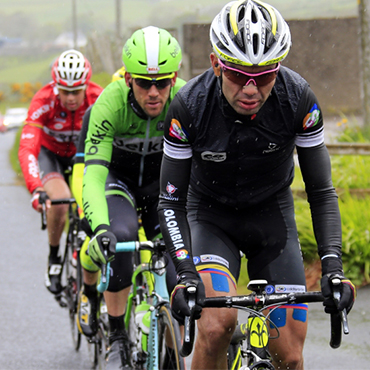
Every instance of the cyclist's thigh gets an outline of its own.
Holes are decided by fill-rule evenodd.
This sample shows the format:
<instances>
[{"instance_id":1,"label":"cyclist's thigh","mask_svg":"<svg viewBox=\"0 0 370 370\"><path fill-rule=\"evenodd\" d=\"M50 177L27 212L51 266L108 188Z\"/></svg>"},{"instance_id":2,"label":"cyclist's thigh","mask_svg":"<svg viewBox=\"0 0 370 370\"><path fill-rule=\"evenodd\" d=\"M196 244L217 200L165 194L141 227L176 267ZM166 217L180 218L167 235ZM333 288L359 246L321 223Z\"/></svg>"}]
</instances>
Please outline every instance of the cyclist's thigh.
<instances>
[{"instance_id":1,"label":"cyclist's thigh","mask_svg":"<svg viewBox=\"0 0 370 370\"><path fill-rule=\"evenodd\" d=\"M269 344L270 353L272 354L276 362L291 362L292 368L296 368L293 364L299 363L302 358L303 347L307 332L307 306L302 305L300 306L289 305L276 309L270 316L271 321L278 327L278 332L275 326L270 323L269 328L271 338Z\"/></svg>"},{"instance_id":2,"label":"cyclist's thigh","mask_svg":"<svg viewBox=\"0 0 370 370\"><path fill-rule=\"evenodd\" d=\"M70 197L70 192L68 184L65 178L65 172L71 163L71 158L67 157L61 157L52 152L44 147L41 147L40 153L38 159L40 171L40 177L43 184L48 194L52 199L55 198Z\"/></svg>"},{"instance_id":3,"label":"cyclist's thigh","mask_svg":"<svg viewBox=\"0 0 370 370\"><path fill-rule=\"evenodd\" d=\"M127 186L122 182L109 173L106 184L106 196L108 208L111 230L115 235L118 242L137 240L138 232L138 219L135 201L133 196ZM112 292L117 292L131 285L132 265L132 253L117 253L114 260L112 261L111 266L113 273L111 277L108 290Z\"/></svg>"},{"instance_id":4,"label":"cyclist's thigh","mask_svg":"<svg viewBox=\"0 0 370 370\"><path fill-rule=\"evenodd\" d=\"M211 211L209 207L199 203L193 203L194 198L188 211L188 220L191 231L193 260L196 267L200 274L209 273L212 283L212 288L215 292L228 293L230 289L230 284L235 287L240 271L240 253L234 242L228 233L219 226L223 224L223 220L222 211L218 212L214 207Z\"/></svg>"},{"instance_id":5,"label":"cyclist's thigh","mask_svg":"<svg viewBox=\"0 0 370 370\"><path fill-rule=\"evenodd\" d=\"M236 295L236 278L239 274L240 256L230 239L216 226L195 218L194 221L190 215L189 219L191 231L193 260L205 286L206 296L213 296ZM206 340L211 337L214 339L211 342L206 345L214 351L218 351L222 348L226 348L236 324L237 318L237 310L226 308L208 308L203 310L201 318L197 323L199 338Z\"/></svg>"},{"instance_id":6,"label":"cyclist's thigh","mask_svg":"<svg viewBox=\"0 0 370 370\"><path fill-rule=\"evenodd\" d=\"M250 279L264 279L268 281L269 285L269 292L283 293L293 291L305 291L305 277L303 261L294 215L294 204L290 191L281 194L276 198L275 202L268 206L269 219L259 219L261 234L265 235L264 245L247 255L248 261L248 270Z\"/></svg>"}]
</instances>

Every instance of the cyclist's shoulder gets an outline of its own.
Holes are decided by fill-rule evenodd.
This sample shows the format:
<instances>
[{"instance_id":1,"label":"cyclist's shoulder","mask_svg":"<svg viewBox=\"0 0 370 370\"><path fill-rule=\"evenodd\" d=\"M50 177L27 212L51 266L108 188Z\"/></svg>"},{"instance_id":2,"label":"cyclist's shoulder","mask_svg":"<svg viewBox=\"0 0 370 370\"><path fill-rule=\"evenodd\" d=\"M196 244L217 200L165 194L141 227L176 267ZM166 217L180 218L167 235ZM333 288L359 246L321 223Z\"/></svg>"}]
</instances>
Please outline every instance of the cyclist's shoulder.
<instances>
[{"instance_id":1,"label":"cyclist's shoulder","mask_svg":"<svg viewBox=\"0 0 370 370\"><path fill-rule=\"evenodd\" d=\"M86 94L91 95L101 95L99 94L103 91L103 87L102 87L98 84L92 81L89 81L87 85L86 92Z\"/></svg>"},{"instance_id":2,"label":"cyclist's shoulder","mask_svg":"<svg viewBox=\"0 0 370 370\"><path fill-rule=\"evenodd\" d=\"M36 92L31 101L28 110L28 117L26 121L33 121L37 120L41 117L48 117L51 115L60 107L58 95L58 91L54 83L49 83Z\"/></svg>"},{"instance_id":3,"label":"cyclist's shoulder","mask_svg":"<svg viewBox=\"0 0 370 370\"><path fill-rule=\"evenodd\" d=\"M309 85L307 81L298 73L285 66L281 66L276 80L275 87L280 91L286 90L289 93L295 93L306 90Z\"/></svg>"},{"instance_id":4,"label":"cyclist's shoulder","mask_svg":"<svg viewBox=\"0 0 370 370\"><path fill-rule=\"evenodd\" d=\"M214 74L212 67L201 74L191 79L182 86L179 92L179 95L185 103L187 102L191 104L192 102L200 97L203 99L211 94L213 96L215 89L216 84L217 86L217 78Z\"/></svg>"},{"instance_id":5,"label":"cyclist's shoulder","mask_svg":"<svg viewBox=\"0 0 370 370\"><path fill-rule=\"evenodd\" d=\"M112 102L113 103L117 102L120 105L127 103L129 93L130 89L127 85L125 80L123 79L119 79L108 84L105 88L100 95L98 100L97 103L102 104L100 103L105 103L107 100Z\"/></svg>"},{"instance_id":6,"label":"cyclist's shoulder","mask_svg":"<svg viewBox=\"0 0 370 370\"><path fill-rule=\"evenodd\" d=\"M56 100L58 95L58 91L54 82L50 82L37 91L32 99L32 101L39 100Z\"/></svg>"},{"instance_id":7,"label":"cyclist's shoulder","mask_svg":"<svg viewBox=\"0 0 370 370\"><path fill-rule=\"evenodd\" d=\"M104 89L98 98L93 106L91 111L91 115L94 120L94 117L101 116L107 119L109 118L110 123L113 127L119 125L123 118L127 116L130 112L128 98L130 90L123 79L111 83Z\"/></svg>"}]
</instances>

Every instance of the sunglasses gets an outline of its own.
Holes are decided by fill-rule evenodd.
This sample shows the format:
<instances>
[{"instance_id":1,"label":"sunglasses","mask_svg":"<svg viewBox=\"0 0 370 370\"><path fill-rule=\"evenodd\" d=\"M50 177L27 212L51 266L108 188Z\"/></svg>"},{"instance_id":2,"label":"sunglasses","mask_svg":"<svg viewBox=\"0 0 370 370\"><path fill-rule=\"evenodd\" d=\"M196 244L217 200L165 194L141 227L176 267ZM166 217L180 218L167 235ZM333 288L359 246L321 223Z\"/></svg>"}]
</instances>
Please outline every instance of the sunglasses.
<instances>
[{"instance_id":1,"label":"sunglasses","mask_svg":"<svg viewBox=\"0 0 370 370\"><path fill-rule=\"evenodd\" d=\"M271 82L275 79L280 67L280 63L278 63L277 67L273 69L268 70L258 73L248 73L238 69L230 67L226 65L219 59L218 61L225 77L234 83L243 86L248 85L252 81L255 86L265 86Z\"/></svg>"},{"instance_id":2,"label":"sunglasses","mask_svg":"<svg viewBox=\"0 0 370 370\"><path fill-rule=\"evenodd\" d=\"M171 74L155 78L153 78L141 75L134 74L132 73L131 75L137 85L141 88L148 90L154 85L158 90L161 90L171 85L172 78L175 76L175 72L171 73Z\"/></svg>"}]
</instances>

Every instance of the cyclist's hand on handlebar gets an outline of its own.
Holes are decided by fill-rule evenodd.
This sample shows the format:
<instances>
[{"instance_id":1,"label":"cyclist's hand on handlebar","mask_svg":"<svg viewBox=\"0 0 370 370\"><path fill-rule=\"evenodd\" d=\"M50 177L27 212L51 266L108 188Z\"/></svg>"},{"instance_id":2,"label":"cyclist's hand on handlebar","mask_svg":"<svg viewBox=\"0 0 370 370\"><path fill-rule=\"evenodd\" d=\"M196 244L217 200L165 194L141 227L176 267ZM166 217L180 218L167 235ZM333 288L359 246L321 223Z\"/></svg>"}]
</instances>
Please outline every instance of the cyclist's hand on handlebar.
<instances>
[{"instance_id":1,"label":"cyclist's hand on handlebar","mask_svg":"<svg viewBox=\"0 0 370 370\"><path fill-rule=\"evenodd\" d=\"M204 305L205 295L205 289L200 277L195 274L187 274L189 275L182 274L178 280L178 282L173 291L171 295L171 304L172 314L180 324L183 324L185 316L190 316L191 310L188 303L189 301L188 287L194 287L195 289L194 293L195 303L194 307L192 308L193 316L195 320L199 319L201 315L202 307Z\"/></svg>"},{"instance_id":2,"label":"cyclist's hand on handlebar","mask_svg":"<svg viewBox=\"0 0 370 370\"><path fill-rule=\"evenodd\" d=\"M356 296L356 289L353 283L342 274L333 273L331 274L326 274L322 277L321 282L321 288L324 298L325 313L336 313L346 308L347 314L351 310L355 300ZM339 302L335 303L333 294L335 289L340 293L340 297Z\"/></svg>"},{"instance_id":3,"label":"cyclist's hand on handlebar","mask_svg":"<svg viewBox=\"0 0 370 370\"><path fill-rule=\"evenodd\" d=\"M89 243L88 251L89 255L95 264L96 264L100 267L101 264L105 264L113 260L114 258L115 251L117 240L115 236L111 231L105 230L99 230L91 240Z\"/></svg>"},{"instance_id":4,"label":"cyclist's hand on handlebar","mask_svg":"<svg viewBox=\"0 0 370 370\"><path fill-rule=\"evenodd\" d=\"M46 192L42 189L37 189L33 192L31 200L32 207L37 211L42 212L44 204L46 206L46 208L50 208L51 204L50 199Z\"/></svg>"}]
</instances>

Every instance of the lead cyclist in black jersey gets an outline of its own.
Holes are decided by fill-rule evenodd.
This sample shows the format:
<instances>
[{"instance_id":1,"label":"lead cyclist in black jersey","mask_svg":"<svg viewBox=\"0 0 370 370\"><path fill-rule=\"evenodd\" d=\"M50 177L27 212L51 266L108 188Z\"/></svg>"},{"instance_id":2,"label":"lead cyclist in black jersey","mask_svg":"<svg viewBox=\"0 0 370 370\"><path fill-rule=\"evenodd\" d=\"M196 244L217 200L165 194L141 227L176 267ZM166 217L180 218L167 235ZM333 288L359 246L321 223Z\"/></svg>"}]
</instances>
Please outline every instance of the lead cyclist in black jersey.
<instances>
[{"instance_id":1,"label":"lead cyclist in black jersey","mask_svg":"<svg viewBox=\"0 0 370 370\"><path fill-rule=\"evenodd\" d=\"M166 117L164 153L161 172L159 212L161 229L178 274L178 284L172 294L172 313L181 321L190 311L187 302L187 286L195 287L197 303L193 309L198 320L198 335L192 362L192 369L227 369L227 348L237 320L237 312L230 309L202 309L203 296L235 295L241 262L240 251L248 258L249 279L266 279L270 284L266 290L270 292L293 292L306 290L304 269L294 216L294 205L290 187L294 174L293 152L296 147L306 188L318 250L322 263L322 291L325 297L325 312L350 311L355 299L355 286L343 275L341 254L341 222L336 193L332 183L330 158L324 142L323 118L319 104L308 84L301 76L280 64L287 55L291 46L290 28L276 9L262 2L249 0L229 2L214 19L209 30L213 51L210 56L211 68L189 82L181 89L172 102ZM303 347L307 329L307 305L283 306L272 313L271 317L281 336L270 341L270 349L276 369L303 369ZM339 277L342 297L337 307L334 302L331 283L334 277Z\"/></svg>"}]
</instances>

